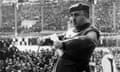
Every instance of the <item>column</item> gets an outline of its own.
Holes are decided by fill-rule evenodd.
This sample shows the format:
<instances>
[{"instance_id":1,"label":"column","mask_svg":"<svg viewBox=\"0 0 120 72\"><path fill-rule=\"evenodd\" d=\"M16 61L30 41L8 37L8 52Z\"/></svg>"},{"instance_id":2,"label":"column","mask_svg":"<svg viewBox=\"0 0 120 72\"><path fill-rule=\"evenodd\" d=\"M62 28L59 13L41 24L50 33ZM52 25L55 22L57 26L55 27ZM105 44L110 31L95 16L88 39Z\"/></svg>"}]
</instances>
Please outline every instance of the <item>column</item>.
<instances>
[{"instance_id":1,"label":"column","mask_svg":"<svg viewBox=\"0 0 120 72\"><path fill-rule=\"evenodd\" d=\"M0 0L0 29L2 26L2 0Z\"/></svg>"}]
</instances>

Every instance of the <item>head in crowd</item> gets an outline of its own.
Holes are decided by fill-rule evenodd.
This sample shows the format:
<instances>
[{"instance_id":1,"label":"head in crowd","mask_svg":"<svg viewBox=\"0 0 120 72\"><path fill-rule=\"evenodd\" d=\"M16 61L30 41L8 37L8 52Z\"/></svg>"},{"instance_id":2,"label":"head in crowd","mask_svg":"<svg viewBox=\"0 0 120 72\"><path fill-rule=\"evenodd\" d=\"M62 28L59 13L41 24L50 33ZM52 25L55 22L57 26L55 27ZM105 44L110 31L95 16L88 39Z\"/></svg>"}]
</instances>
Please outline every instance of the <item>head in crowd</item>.
<instances>
[{"instance_id":1,"label":"head in crowd","mask_svg":"<svg viewBox=\"0 0 120 72\"><path fill-rule=\"evenodd\" d=\"M90 8L88 4L82 3L79 3L75 4L71 6L70 6L69 10L70 16L71 21L74 27L78 29L81 29L82 27L83 26L88 23L89 23L89 8Z\"/></svg>"}]
</instances>

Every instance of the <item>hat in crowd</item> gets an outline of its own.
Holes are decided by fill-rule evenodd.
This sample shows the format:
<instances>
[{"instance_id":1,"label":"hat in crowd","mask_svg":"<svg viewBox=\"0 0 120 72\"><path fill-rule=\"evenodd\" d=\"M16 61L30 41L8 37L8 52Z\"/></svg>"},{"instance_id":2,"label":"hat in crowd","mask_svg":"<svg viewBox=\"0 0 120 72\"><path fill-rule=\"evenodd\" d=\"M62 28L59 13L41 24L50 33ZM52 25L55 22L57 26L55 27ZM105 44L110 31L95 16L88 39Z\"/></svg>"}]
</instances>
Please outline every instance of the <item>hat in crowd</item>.
<instances>
[{"instance_id":1,"label":"hat in crowd","mask_svg":"<svg viewBox=\"0 0 120 72\"><path fill-rule=\"evenodd\" d=\"M75 5L70 6L69 11L70 12L83 10L88 12L89 14L89 5L85 3L76 3L78 4L73 4Z\"/></svg>"}]
</instances>

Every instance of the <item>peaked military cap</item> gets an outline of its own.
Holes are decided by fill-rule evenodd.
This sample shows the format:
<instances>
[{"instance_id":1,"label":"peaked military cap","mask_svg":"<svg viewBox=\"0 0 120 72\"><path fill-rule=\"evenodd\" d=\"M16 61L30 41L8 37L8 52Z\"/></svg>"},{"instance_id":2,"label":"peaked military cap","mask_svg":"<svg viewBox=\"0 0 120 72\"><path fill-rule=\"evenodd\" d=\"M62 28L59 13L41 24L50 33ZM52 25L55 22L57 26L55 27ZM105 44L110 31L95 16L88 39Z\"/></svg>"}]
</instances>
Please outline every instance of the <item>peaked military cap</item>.
<instances>
[{"instance_id":1,"label":"peaked military cap","mask_svg":"<svg viewBox=\"0 0 120 72\"><path fill-rule=\"evenodd\" d=\"M79 3L75 4L71 6L70 5L69 12L70 12L82 10L84 10L88 12L89 12L89 5L85 3Z\"/></svg>"}]
</instances>

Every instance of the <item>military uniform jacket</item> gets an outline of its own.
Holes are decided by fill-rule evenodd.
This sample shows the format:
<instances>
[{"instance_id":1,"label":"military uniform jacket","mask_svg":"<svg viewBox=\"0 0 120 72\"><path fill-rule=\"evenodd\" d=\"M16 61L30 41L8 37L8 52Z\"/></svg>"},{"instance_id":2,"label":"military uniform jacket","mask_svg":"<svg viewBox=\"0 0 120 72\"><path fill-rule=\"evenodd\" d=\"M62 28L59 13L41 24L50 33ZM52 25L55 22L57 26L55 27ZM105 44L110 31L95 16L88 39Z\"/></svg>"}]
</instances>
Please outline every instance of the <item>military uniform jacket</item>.
<instances>
[{"instance_id":1,"label":"military uniform jacket","mask_svg":"<svg viewBox=\"0 0 120 72\"><path fill-rule=\"evenodd\" d=\"M85 36L88 32L92 31L96 32L98 38L99 40L99 32L96 28L92 26L89 26L85 28L79 32L74 33L74 28L71 28L73 29L67 31L63 36L61 36L59 37L63 40L72 39L64 43L63 47L62 48L62 49L64 53L60 60L59 61L56 68L56 72L81 72L81 71L86 69L88 70L87 72L89 72L89 69L86 68L88 68L88 65L90 57L93 51L97 44L97 42L93 41L86 37L82 37L80 36ZM79 38L74 38L77 37Z\"/></svg>"}]
</instances>

